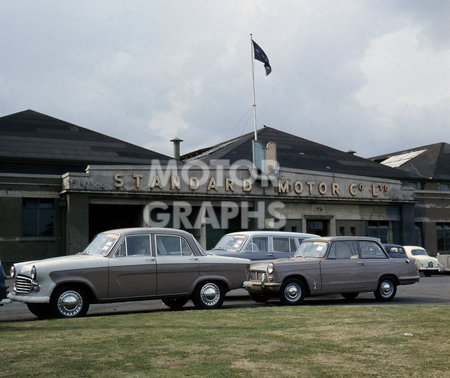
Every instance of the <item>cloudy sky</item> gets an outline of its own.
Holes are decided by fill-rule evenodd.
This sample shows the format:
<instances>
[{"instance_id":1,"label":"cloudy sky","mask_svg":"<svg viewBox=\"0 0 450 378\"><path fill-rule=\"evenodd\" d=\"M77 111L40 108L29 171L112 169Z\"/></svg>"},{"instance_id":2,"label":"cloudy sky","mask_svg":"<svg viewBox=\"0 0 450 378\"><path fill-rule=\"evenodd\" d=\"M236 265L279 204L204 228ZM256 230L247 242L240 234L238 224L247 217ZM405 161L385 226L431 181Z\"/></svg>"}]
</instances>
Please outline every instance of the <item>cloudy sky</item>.
<instances>
[{"instance_id":1,"label":"cloudy sky","mask_svg":"<svg viewBox=\"0 0 450 378\"><path fill-rule=\"evenodd\" d=\"M273 70L266 78L262 62L255 61L256 100L258 128L267 125L340 150L356 150L359 156L368 157L438 142L450 142L450 0L363 1L261 0L89 0L14 0L0 0L0 116L30 109L166 154L172 155L171 138L183 138L182 153L215 144L253 130L250 32L268 56Z\"/></svg>"}]
</instances>

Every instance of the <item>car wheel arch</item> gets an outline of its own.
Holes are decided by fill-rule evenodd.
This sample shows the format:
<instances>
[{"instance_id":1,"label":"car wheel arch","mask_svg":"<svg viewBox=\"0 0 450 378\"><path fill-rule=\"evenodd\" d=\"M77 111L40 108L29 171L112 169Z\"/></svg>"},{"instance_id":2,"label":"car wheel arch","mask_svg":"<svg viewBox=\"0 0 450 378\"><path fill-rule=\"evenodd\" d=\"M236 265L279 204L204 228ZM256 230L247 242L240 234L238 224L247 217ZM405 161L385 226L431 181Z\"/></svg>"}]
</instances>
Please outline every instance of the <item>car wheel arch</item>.
<instances>
[{"instance_id":1,"label":"car wheel arch","mask_svg":"<svg viewBox=\"0 0 450 378\"><path fill-rule=\"evenodd\" d=\"M83 281L63 280L65 281L57 282L56 284L52 291L51 297L59 290L66 288L79 288L83 290L86 294L88 296L90 304L91 303L97 303L98 299L91 285Z\"/></svg>"},{"instance_id":2,"label":"car wheel arch","mask_svg":"<svg viewBox=\"0 0 450 378\"><path fill-rule=\"evenodd\" d=\"M193 283L189 291L189 295L192 295L200 284L207 282L213 282L220 283L227 293L230 289L230 285L228 281L225 277L221 276L199 276Z\"/></svg>"},{"instance_id":3,"label":"car wheel arch","mask_svg":"<svg viewBox=\"0 0 450 378\"><path fill-rule=\"evenodd\" d=\"M307 279L303 275L295 274L296 275L291 275L284 278L282 284L282 285L289 280L296 279L300 280L304 286L305 290L305 296L309 296L310 294L310 287Z\"/></svg>"},{"instance_id":4,"label":"car wheel arch","mask_svg":"<svg viewBox=\"0 0 450 378\"><path fill-rule=\"evenodd\" d=\"M389 278L392 279L397 286L399 285L399 281L398 277L395 274L391 273L384 273L379 277L378 281L378 285L383 279Z\"/></svg>"}]
</instances>

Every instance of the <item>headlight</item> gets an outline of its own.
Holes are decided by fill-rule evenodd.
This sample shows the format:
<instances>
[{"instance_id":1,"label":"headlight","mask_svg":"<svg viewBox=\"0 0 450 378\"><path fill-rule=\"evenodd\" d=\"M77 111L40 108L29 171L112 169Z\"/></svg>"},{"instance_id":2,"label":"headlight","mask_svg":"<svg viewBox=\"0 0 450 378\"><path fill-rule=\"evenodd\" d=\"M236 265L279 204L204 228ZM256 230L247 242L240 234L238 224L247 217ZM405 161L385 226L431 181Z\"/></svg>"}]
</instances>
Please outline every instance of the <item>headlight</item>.
<instances>
[{"instance_id":1,"label":"headlight","mask_svg":"<svg viewBox=\"0 0 450 378\"><path fill-rule=\"evenodd\" d=\"M37 275L36 271L36 267L34 265L31 269L31 276L32 280L36 280Z\"/></svg>"},{"instance_id":2,"label":"headlight","mask_svg":"<svg viewBox=\"0 0 450 378\"><path fill-rule=\"evenodd\" d=\"M267 266L267 272L270 274L272 274L274 270L274 266L273 263L269 263Z\"/></svg>"},{"instance_id":3,"label":"headlight","mask_svg":"<svg viewBox=\"0 0 450 378\"><path fill-rule=\"evenodd\" d=\"M16 274L16 269L14 265L12 265L10 269L10 274L11 278L15 278Z\"/></svg>"}]
</instances>

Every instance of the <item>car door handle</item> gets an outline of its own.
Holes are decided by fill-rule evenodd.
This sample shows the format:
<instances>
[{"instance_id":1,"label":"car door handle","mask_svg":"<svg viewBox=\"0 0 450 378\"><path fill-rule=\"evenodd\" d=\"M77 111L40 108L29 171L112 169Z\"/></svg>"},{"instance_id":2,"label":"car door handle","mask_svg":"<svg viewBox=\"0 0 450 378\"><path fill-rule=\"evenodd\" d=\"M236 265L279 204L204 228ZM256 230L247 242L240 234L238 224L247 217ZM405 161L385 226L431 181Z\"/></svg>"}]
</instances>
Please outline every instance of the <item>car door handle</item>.
<instances>
[{"instance_id":1,"label":"car door handle","mask_svg":"<svg viewBox=\"0 0 450 378\"><path fill-rule=\"evenodd\" d=\"M357 263L362 266L364 266L364 262L360 261Z\"/></svg>"},{"instance_id":2,"label":"car door handle","mask_svg":"<svg viewBox=\"0 0 450 378\"><path fill-rule=\"evenodd\" d=\"M198 258L189 258L189 261L199 261Z\"/></svg>"},{"instance_id":3,"label":"car door handle","mask_svg":"<svg viewBox=\"0 0 450 378\"><path fill-rule=\"evenodd\" d=\"M145 259L145 262L154 262L155 260L155 258L151 258L149 259Z\"/></svg>"}]
</instances>

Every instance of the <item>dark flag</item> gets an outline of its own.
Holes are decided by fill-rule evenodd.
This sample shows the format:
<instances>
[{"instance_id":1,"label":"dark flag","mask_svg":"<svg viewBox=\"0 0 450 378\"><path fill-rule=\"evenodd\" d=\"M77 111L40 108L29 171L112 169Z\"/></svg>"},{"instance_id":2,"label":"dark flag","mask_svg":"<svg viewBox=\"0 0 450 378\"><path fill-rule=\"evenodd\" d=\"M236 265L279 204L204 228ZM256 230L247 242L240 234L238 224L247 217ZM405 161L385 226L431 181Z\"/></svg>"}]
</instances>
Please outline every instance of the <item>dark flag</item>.
<instances>
[{"instance_id":1,"label":"dark flag","mask_svg":"<svg viewBox=\"0 0 450 378\"><path fill-rule=\"evenodd\" d=\"M267 56L257 43L252 40L254 49L254 58L259 61L263 63L266 71L266 76L270 74L272 70Z\"/></svg>"}]
</instances>

